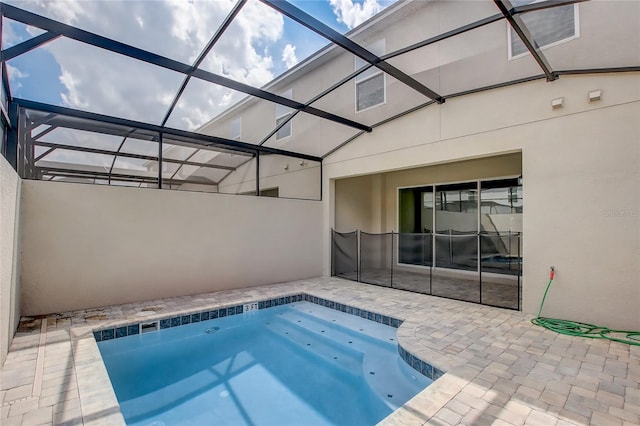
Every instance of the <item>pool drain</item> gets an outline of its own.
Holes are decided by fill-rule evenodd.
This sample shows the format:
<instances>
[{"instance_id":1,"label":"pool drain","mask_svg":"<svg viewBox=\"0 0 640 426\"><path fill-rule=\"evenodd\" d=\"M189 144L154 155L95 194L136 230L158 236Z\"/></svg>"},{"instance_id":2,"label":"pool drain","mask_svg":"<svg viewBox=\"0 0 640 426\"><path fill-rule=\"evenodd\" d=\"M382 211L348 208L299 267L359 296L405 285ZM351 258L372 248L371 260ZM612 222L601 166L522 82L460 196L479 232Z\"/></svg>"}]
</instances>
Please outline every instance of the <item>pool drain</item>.
<instances>
[{"instance_id":1,"label":"pool drain","mask_svg":"<svg viewBox=\"0 0 640 426\"><path fill-rule=\"evenodd\" d=\"M209 327L211 328L207 328L204 332L207 334L211 334L216 332L219 331L220 328L218 327Z\"/></svg>"}]
</instances>

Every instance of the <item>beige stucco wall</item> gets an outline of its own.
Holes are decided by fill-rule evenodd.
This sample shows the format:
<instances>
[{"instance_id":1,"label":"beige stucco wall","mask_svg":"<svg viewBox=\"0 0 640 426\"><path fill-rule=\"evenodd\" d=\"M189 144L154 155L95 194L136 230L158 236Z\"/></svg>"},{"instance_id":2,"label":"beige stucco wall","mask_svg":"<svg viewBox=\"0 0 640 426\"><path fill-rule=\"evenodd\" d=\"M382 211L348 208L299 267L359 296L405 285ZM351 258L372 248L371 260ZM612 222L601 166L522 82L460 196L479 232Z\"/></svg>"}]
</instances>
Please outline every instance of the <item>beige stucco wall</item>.
<instances>
[{"instance_id":1,"label":"beige stucco wall","mask_svg":"<svg viewBox=\"0 0 640 426\"><path fill-rule=\"evenodd\" d=\"M322 211L320 202L203 193L34 181L24 181L22 195L22 242L23 246L22 299L23 314L32 315L243 287L321 276Z\"/></svg>"},{"instance_id":2,"label":"beige stucco wall","mask_svg":"<svg viewBox=\"0 0 640 426\"><path fill-rule=\"evenodd\" d=\"M295 198L313 200L321 200L321 164L316 162L278 155L261 155L259 163L260 175L260 190L278 188L280 198ZM245 194L255 192L256 186L256 163L255 159L246 163L230 174L223 180L218 183L219 193L234 194Z\"/></svg>"},{"instance_id":3,"label":"beige stucco wall","mask_svg":"<svg viewBox=\"0 0 640 426\"><path fill-rule=\"evenodd\" d=\"M334 229L338 232L351 232L358 229L367 232L372 232L372 214L378 209L374 208L373 201L372 180L376 177L372 176L362 176L358 177L337 180L335 183L335 218Z\"/></svg>"},{"instance_id":4,"label":"beige stucco wall","mask_svg":"<svg viewBox=\"0 0 640 426\"><path fill-rule=\"evenodd\" d=\"M20 313L20 270L19 266L20 254L19 241L20 179L15 171L11 167L4 157L0 156L0 365L3 364L19 321Z\"/></svg>"},{"instance_id":5,"label":"beige stucco wall","mask_svg":"<svg viewBox=\"0 0 640 426\"><path fill-rule=\"evenodd\" d=\"M514 59L509 58L508 23L502 20L393 58L388 62L439 94L447 96L477 88L544 74L531 55L522 55ZM640 1L590 1L577 4L578 37L544 48L544 54L555 71L592 68L637 66L640 61L640 28L637 24L640 13ZM349 37L366 48L383 39L387 54L500 12L493 2L470 0L421 1L399 2L389 7L369 25L365 25L350 32ZM265 87L274 94L290 90L295 101L306 103L316 95L340 81L355 70L355 56L336 46L324 52L311 61L305 61ZM384 104L356 112L355 80L350 81L312 103L314 107L370 126L429 100L387 74L385 80L386 91ZM320 156L357 133L357 130L301 112L292 121L292 136L281 140L271 137L264 145ZM200 132L230 138L232 120L241 116L242 126L241 140L253 143L261 142L276 126L276 104L267 101L249 97L205 125ZM499 106L493 106L494 112L509 113Z\"/></svg>"},{"instance_id":6,"label":"beige stucco wall","mask_svg":"<svg viewBox=\"0 0 640 426\"><path fill-rule=\"evenodd\" d=\"M426 166L448 167L460 161L521 152L524 187L524 246L523 311L535 314L547 283L549 266L556 266L556 280L547 300L543 315L591 322L616 327L640 329L640 107L640 74L634 73L562 77L554 82L537 81L447 100L442 106L434 105L375 129L373 133L362 136L327 158L324 164L324 211L325 229L330 229L341 221L335 214L340 198L341 179L386 172L387 196L384 223L396 227L396 214L387 214L397 207L395 199L389 196L402 181L390 181L388 172ZM417 170L406 172L416 182L430 183L434 178ZM602 101L589 103L586 93L595 89L603 90ZM325 273L329 273L329 232L324 237ZM549 102L559 97L565 97L565 107L553 110ZM479 172L468 169L469 177ZM335 187L336 195L328 192Z\"/></svg>"}]
</instances>

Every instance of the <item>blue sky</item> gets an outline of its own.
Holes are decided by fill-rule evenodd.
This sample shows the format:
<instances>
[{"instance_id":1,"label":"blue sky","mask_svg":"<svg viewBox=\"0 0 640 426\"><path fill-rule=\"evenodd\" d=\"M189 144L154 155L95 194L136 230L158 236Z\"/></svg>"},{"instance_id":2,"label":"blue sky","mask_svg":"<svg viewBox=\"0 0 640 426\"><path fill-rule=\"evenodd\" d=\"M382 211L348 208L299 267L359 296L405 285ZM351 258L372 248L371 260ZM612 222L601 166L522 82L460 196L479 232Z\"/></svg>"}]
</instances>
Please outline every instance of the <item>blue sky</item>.
<instances>
[{"instance_id":1,"label":"blue sky","mask_svg":"<svg viewBox=\"0 0 640 426\"><path fill-rule=\"evenodd\" d=\"M12 94L18 97L154 123L160 122L184 76L69 40L59 39L9 62ZM234 4L234 0L112 1L56 0L18 0L10 2L19 7L187 63L192 63ZM250 0L227 33L219 42L201 66L205 69L254 86L260 87L327 44L325 40L295 22L291 21L259 2ZM240 99L242 95L213 85L194 83L186 92L167 125L191 130L204 123ZM293 4L340 32L345 33L396 0L291 0ZM4 21L3 48L30 38L38 32L21 24Z\"/></svg>"}]
</instances>

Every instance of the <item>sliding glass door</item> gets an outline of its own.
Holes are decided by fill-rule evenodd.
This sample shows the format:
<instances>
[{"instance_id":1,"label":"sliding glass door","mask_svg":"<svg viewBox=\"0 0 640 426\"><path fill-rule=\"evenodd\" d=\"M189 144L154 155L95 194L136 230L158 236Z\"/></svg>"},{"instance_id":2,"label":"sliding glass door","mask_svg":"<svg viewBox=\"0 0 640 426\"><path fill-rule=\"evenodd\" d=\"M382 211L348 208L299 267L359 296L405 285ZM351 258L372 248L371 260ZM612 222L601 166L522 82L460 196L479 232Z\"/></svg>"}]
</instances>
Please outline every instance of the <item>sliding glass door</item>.
<instances>
[{"instance_id":1,"label":"sliding glass door","mask_svg":"<svg viewBox=\"0 0 640 426\"><path fill-rule=\"evenodd\" d=\"M478 271L481 258L488 272L516 274L520 262L523 200L522 187L519 178L487 181L475 181L443 185L434 185L399 189L398 208L399 227L398 260L400 264Z\"/></svg>"}]
</instances>

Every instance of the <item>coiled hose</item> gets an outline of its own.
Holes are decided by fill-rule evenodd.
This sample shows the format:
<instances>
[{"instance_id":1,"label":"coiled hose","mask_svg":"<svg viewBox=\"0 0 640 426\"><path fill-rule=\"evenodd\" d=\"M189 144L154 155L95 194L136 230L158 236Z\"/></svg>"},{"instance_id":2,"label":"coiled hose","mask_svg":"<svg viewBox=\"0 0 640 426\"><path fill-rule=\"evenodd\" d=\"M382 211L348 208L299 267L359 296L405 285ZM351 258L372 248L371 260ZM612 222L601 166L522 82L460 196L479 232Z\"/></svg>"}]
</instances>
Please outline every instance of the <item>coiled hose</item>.
<instances>
[{"instance_id":1,"label":"coiled hose","mask_svg":"<svg viewBox=\"0 0 640 426\"><path fill-rule=\"evenodd\" d=\"M552 265L550 273L550 278L542 299L539 311L537 317L530 321L535 325L540 326L561 334L590 338L601 339L605 339L626 344L640 346L640 331L617 330L581 322L550 318L540 316L546 298L555 274L555 270Z\"/></svg>"}]
</instances>

